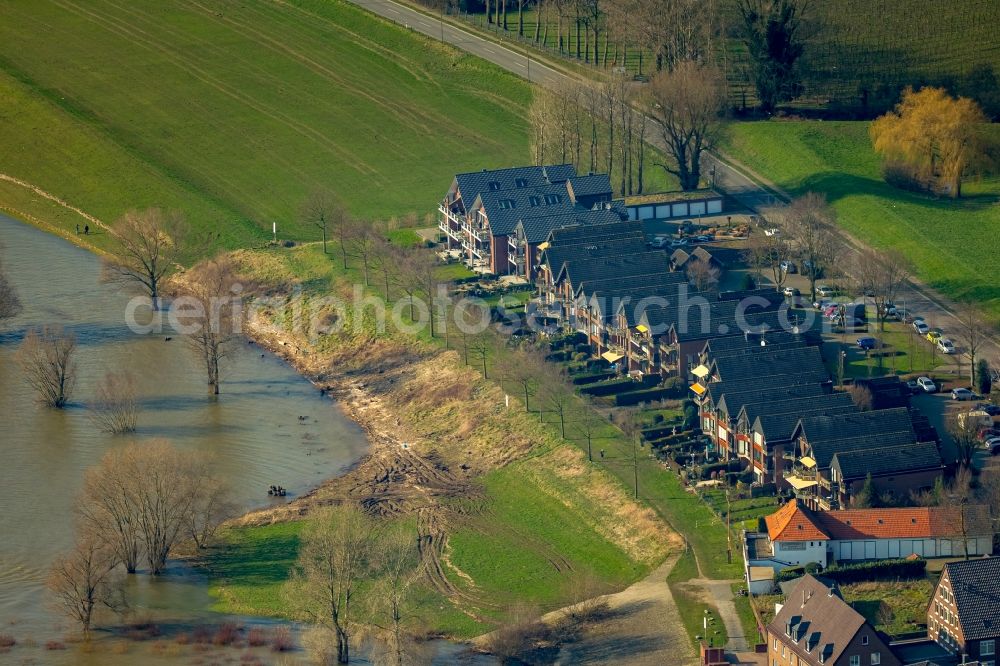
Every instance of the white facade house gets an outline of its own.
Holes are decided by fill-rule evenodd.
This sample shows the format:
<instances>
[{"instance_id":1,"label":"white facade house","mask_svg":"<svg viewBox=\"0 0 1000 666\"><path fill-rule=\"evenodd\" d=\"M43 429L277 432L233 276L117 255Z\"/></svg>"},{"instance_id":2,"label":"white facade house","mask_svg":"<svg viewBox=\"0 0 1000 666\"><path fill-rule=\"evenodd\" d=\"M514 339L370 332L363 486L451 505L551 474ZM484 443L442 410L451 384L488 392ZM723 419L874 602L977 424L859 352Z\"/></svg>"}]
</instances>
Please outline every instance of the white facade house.
<instances>
[{"instance_id":1,"label":"white facade house","mask_svg":"<svg viewBox=\"0 0 1000 666\"><path fill-rule=\"evenodd\" d=\"M925 558L992 555L992 531L988 508L981 506L893 508L834 511L813 511L793 500L773 514L766 517L767 534L747 535L747 567L769 564L776 569L796 565L801 566L812 562L824 567L834 563L903 558L913 555Z\"/></svg>"}]
</instances>

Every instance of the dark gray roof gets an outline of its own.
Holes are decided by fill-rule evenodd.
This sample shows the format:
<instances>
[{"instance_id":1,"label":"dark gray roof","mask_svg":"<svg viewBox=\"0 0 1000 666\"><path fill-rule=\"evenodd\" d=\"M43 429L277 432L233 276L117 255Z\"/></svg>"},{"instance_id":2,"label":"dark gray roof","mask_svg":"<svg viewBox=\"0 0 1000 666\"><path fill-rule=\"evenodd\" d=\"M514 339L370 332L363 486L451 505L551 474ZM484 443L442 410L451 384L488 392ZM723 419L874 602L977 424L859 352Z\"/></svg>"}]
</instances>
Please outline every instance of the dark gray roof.
<instances>
[{"instance_id":1,"label":"dark gray roof","mask_svg":"<svg viewBox=\"0 0 1000 666\"><path fill-rule=\"evenodd\" d=\"M778 330L761 335L751 334L744 336L717 338L711 339L707 341L701 353L713 358L749 348L761 347L762 338L768 347L778 348L782 346L804 346L807 341L801 334L788 331Z\"/></svg>"},{"instance_id":2,"label":"dark gray roof","mask_svg":"<svg viewBox=\"0 0 1000 666\"><path fill-rule=\"evenodd\" d=\"M612 291L602 291L595 293L589 298L581 297L578 301L593 308L596 313L606 318L613 317L623 310L627 320L633 322L637 313L644 309L648 303L653 302L658 299L666 299L672 302L677 300L677 293L681 283L676 282L664 284L635 284L630 287Z\"/></svg>"},{"instance_id":3,"label":"dark gray roof","mask_svg":"<svg viewBox=\"0 0 1000 666\"><path fill-rule=\"evenodd\" d=\"M535 217L544 217L579 210L570 201L564 183L508 190L480 192L472 208L482 207L486 214L489 224L491 237L508 236L513 233L519 221ZM552 198L550 203L546 197Z\"/></svg>"},{"instance_id":4,"label":"dark gray roof","mask_svg":"<svg viewBox=\"0 0 1000 666\"><path fill-rule=\"evenodd\" d=\"M644 252L646 249L644 237L640 234L630 233L626 235L616 236L599 242L591 240L573 244L563 244L555 245L544 251L542 262L546 264L554 278L559 276L561 270L567 262L592 259L610 256L619 256ZM614 225L599 225L603 226L616 226Z\"/></svg>"},{"instance_id":5,"label":"dark gray roof","mask_svg":"<svg viewBox=\"0 0 1000 666\"><path fill-rule=\"evenodd\" d=\"M746 405L751 405L776 401L795 400L810 397L816 398L823 395L827 392L825 387L819 383L773 387L764 389L754 389L738 392L728 392L717 401L716 408L720 413L724 413L731 418L736 418Z\"/></svg>"},{"instance_id":6,"label":"dark gray roof","mask_svg":"<svg viewBox=\"0 0 1000 666\"><path fill-rule=\"evenodd\" d=\"M622 222L621 214L608 208L585 210L571 208L560 212L549 215L536 217L524 217L517 222L515 229L520 228L527 242L531 244L538 244L543 242L551 233L555 229L579 226L602 226Z\"/></svg>"},{"instance_id":7,"label":"dark gray roof","mask_svg":"<svg viewBox=\"0 0 1000 666\"><path fill-rule=\"evenodd\" d=\"M818 376L824 379L828 378L827 372L822 360L820 349L813 346L783 347L773 348L767 346L748 348L740 352L720 356L712 360L713 376L717 376L720 380L728 380L773 374L777 375L798 372Z\"/></svg>"},{"instance_id":8,"label":"dark gray roof","mask_svg":"<svg viewBox=\"0 0 1000 666\"><path fill-rule=\"evenodd\" d=\"M766 629L774 635L805 661L814 663L820 655L825 655L824 663L836 664L857 634L867 635L872 645L885 645L874 629L862 616L825 585L810 575L805 575L797 584L792 595L785 602Z\"/></svg>"},{"instance_id":9,"label":"dark gray roof","mask_svg":"<svg viewBox=\"0 0 1000 666\"><path fill-rule=\"evenodd\" d=\"M713 408L726 393L753 390L757 390L787 386L807 384L816 384L821 383L813 378L797 373L791 373L783 375L770 375L757 378L713 382L707 383L705 396Z\"/></svg>"},{"instance_id":10,"label":"dark gray roof","mask_svg":"<svg viewBox=\"0 0 1000 666\"><path fill-rule=\"evenodd\" d=\"M833 456L837 453L843 453L889 446L908 445L915 443L915 438L912 432L901 431L873 434L865 434L824 441L814 444L809 444L812 457L816 460L818 469L829 469ZM834 415L830 418L842 417L847 418L855 415L857 413L845 412Z\"/></svg>"},{"instance_id":11,"label":"dark gray roof","mask_svg":"<svg viewBox=\"0 0 1000 666\"><path fill-rule=\"evenodd\" d=\"M530 166L477 171L457 174L455 180L463 199L471 204L480 193L491 191L491 183L496 183L495 187L499 190L512 190L517 189L518 179L523 179L527 187L537 187L552 183L560 183L575 175L575 168L569 164L562 165Z\"/></svg>"},{"instance_id":12,"label":"dark gray roof","mask_svg":"<svg viewBox=\"0 0 1000 666\"><path fill-rule=\"evenodd\" d=\"M557 280L564 279L568 280L571 287L588 280L603 277L620 277L641 275L653 273L660 271L668 273L668 267L666 253L660 249L647 251L631 253L618 256L609 256L596 259L581 259L565 262L561 271L557 276Z\"/></svg>"},{"instance_id":13,"label":"dark gray roof","mask_svg":"<svg viewBox=\"0 0 1000 666\"><path fill-rule=\"evenodd\" d=\"M938 447L934 442L924 442L890 446L881 446L870 449L836 452L831 461L831 468L836 468L844 480L864 479L869 473L876 476L943 468L943 464Z\"/></svg>"},{"instance_id":14,"label":"dark gray roof","mask_svg":"<svg viewBox=\"0 0 1000 666\"><path fill-rule=\"evenodd\" d=\"M559 246L576 244L588 241L601 241L616 237L638 234L644 238L641 222L624 220L614 224L596 228L588 226L583 226L554 229L547 240L553 248Z\"/></svg>"},{"instance_id":15,"label":"dark gray roof","mask_svg":"<svg viewBox=\"0 0 1000 666\"><path fill-rule=\"evenodd\" d=\"M758 416L754 421L751 427L752 431L761 433L769 445L790 441L800 420L809 416L820 415L829 415L851 413L857 411L852 400L848 403L834 406L820 407L815 409L807 408L798 409L781 413L763 414Z\"/></svg>"},{"instance_id":16,"label":"dark gray roof","mask_svg":"<svg viewBox=\"0 0 1000 666\"><path fill-rule=\"evenodd\" d=\"M901 432L908 433L912 438L913 432L910 414L904 407L884 410L863 412L859 411L852 414L828 416L816 416L803 419L799 427L799 436L804 435L808 443L813 446L823 442L848 439L857 437L882 435ZM829 463L829 458L824 462Z\"/></svg>"},{"instance_id":17,"label":"dark gray roof","mask_svg":"<svg viewBox=\"0 0 1000 666\"><path fill-rule=\"evenodd\" d=\"M599 196L606 196L610 198L612 194L612 189L609 175L605 173L599 174L591 174L580 176L575 176L568 179L568 188L575 198Z\"/></svg>"},{"instance_id":18,"label":"dark gray roof","mask_svg":"<svg viewBox=\"0 0 1000 666\"><path fill-rule=\"evenodd\" d=\"M813 394L810 398L791 398L787 399L773 398L759 400L745 403L740 411L740 419L746 419L747 423L751 425L762 416L773 414L786 414L794 412L802 413L841 407L849 409L853 407L853 402L848 394L841 392Z\"/></svg>"},{"instance_id":19,"label":"dark gray roof","mask_svg":"<svg viewBox=\"0 0 1000 666\"><path fill-rule=\"evenodd\" d=\"M672 329L678 341L683 342L695 341L728 336L742 336L752 333L780 330L787 324L787 317L784 312L776 310L753 310L737 315L736 303L713 303L708 309L707 318L700 309L695 307L688 310L687 317L679 319Z\"/></svg>"},{"instance_id":20,"label":"dark gray roof","mask_svg":"<svg viewBox=\"0 0 1000 666\"><path fill-rule=\"evenodd\" d=\"M966 641L987 639L1000 637L1000 557L983 558L949 563L945 565L963 633Z\"/></svg>"},{"instance_id":21,"label":"dark gray roof","mask_svg":"<svg viewBox=\"0 0 1000 666\"><path fill-rule=\"evenodd\" d=\"M682 274L659 271L638 275L629 275L606 278L597 278L581 282L575 286L575 296L588 297L595 294L599 294L646 285L670 285L686 282L686 278Z\"/></svg>"}]
</instances>

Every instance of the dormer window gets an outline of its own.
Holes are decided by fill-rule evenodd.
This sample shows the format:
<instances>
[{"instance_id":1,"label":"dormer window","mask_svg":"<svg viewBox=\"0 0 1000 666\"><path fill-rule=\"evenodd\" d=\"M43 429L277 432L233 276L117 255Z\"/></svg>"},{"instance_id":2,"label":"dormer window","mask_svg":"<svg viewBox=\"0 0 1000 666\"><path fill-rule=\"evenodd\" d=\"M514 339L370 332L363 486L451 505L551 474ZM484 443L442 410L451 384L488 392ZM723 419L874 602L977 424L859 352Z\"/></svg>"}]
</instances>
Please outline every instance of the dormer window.
<instances>
[{"instance_id":1,"label":"dormer window","mask_svg":"<svg viewBox=\"0 0 1000 666\"><path fill-rule=\"evenodd\" d=\"M499 208L504 209L510 209L514 208L514 201L509 199L502 199L498 201Z\"/></svg>"},{"instance_id":2,"label":"dormer window","mask_svg":"<svg viewBox=\"0 0 1000 666\"><path fill-rule=\"evenodd\" d=\"M501 187L500 183L497 181L491 181L488 185L490 191L498 191L502 188Z\"/></svg>"},{"instance_id":3,"label":"dormer window","mask_svg":"<svg viewBox=\"0 0 1000 666\"><path fill-rule=\"evenodd\" d=\"M546 194L545 197L545 203L549 205L558 204L561 200L560 195L556 194Z\"/></svg>"},{"instance_id":4,"label":"dormer window","mask_svg":"<svg viewBox=\"0 0 1000 666\"><path fill-rule=\"evenodd\" d=\"M541 198L537 196L530 196L529 199L529 203L531 207L536 207L540 205L541 205Z\"/></svg>"},{"instance_id":5,"label":"dormer window","mask_svg":"<svg viewBox=\"0 0 1000 666\"><path fill-rule=\"evenodd\" d=\"M516 178L515 181L515 186L518 188L523 188L527 187L528 184L526 179L524 178Z\"/></svg>"}]
</instances>

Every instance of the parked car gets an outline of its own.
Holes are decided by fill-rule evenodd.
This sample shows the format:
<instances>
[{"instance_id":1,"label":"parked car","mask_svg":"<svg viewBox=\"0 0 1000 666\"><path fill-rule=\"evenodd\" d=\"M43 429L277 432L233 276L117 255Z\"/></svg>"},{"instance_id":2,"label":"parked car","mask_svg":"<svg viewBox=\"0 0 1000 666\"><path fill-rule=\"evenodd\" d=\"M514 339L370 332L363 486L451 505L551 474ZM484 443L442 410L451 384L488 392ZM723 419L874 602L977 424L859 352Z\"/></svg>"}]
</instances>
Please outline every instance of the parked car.
<instances>
[{"instance_id":1,"label":"parked car","mask_svg":"<svg viewBox=\"0 0 1000 666\"><path fill-rule=\"evenodd\" d=\"M710 234L703 234L698 236L694 239L699 242L711 242L715 240L714 236Z\"/></svg>"},{"instance_id":2,"label":"parked car","mask_svg":"<svg viewBox=\"0 0 1000 666\"><path fill-rule=\"evenodd\" d=\"M929 329L925 335L926 339L932 343L937 344L939 340L943 338L943 331L938 328Z\"/></svg>"},{"instance_id":3,"label":"parked car","mask_svg":"<svg viewBox=\"0 0 1000 666\"><path fill-rule=\"evenodd\" d=\"M939 390L936 384L930 377L922 376L917 378L916 382L925 393L935 393Z\"/></svg>"},{"instance_id":4,"label":"parked car","mask_svg":"<svg viewBox=\"0 0 1000 666\"><path fill-rule=\"evenodd\" d=\"M916 379L911 379L906 381L906 386L910 393L910 394L914 395L923 392L923 389Z\"/></svg>"},{"instance_id":5,"label":"parked car","mask_svg":"<svg viewBox=\"0 0 1000 666\"><path fill-rule=\"evenodd\" d=\"M688 240L684 238L679 239L674 239L669 242L669 247L676 248L683 247L688 245Z\"/></svg>"},{"instance_id":6,"label":"parked car","mask_svg":"<svg viewBox=\"0 0 1000 666\"><path fill-rule=\"evenodd\" d=\"M813 307L822 313L830 307L836 305L834 301L828 298L821 298L821 299L813 303Z\"/></svg>"},{"instance_id":7,"label":"parked car","mask_svg":"<svg viewBox=\"0 0 1000 666\"><path fill-rule=\"evenodd\" d=\"M784 296L789 297L795 297L800 295L800 289L793 287L784 287L783 292Z\"/></svg>"},{"instance_id":8,"label":"parked car","mask_svg":"<svg viewBox=\"0 0 1000 666\"><path fill-rule=\"evenodd\" d=\"M925 337L930 330L929 326L922 320L915 320L912 325L914 329L918 334Z\"/></svg>"},{"instance_id":9,"label":"parked car","mask_svg":"<svg viewBox=\"0 0 1000 666\"><path fill-rule=\"evenodd\" d=\"M816 288L816 293L818 297L831 297L835 294L835 289L828 285L818 285Z\"/></svg>"},{"instance_id":10,"label":"parked car","mask_svg":"<svg viewBox=\"0 0 1000 666\"><path fill-rule=\"evenodd\" d=\"M897 314L899 314L900 318L903 322L911 324L917 320L923 320L923 317L920 316L911 311L904 308L897 308Z\"/></svg>"},{"instance_id":11,"label":"parked car","mask_svg":"<svg viewBox=\"0 0 1000 666\"><path fill-rule=\"evenodd\" d=\"M764 230L765 236L769 237L780 236L780 229L776 228L769 228Z\"/></svg>"},{"instance_id":12,"label":"parked car","mask_svg":"<svg viewBox=\"0 0 1000 666\"><path fill-rule=\"evenodd\" d=\"M792 274L797 273L797 266L793 261L789 260L784 260L779 264L780 270L786 273Z\"/></svg>"},{"instance_id":13,"label":"parked car","mask_svg":"<svg viewBox=\"0 0 1000 666\"><path fill-rule=\"evenodd\" d=\"M973 400L978 396L967 388L954 388L951 392L951 399L960 401Z\"/></svg>"},{"instance_id":14,"label":"parked car","mask_svg":"<svg viewBox=\"0 0 1000 666\"><path fill-rule=\"evenodd\" d=\"M667 246L670 242L669 238L665 236L655 236L650 243L651 247L656 248L663 248Z\"/></svg>"},{"instance_id":15,"label":"parked car","mask_svg":"<svg viewBox=\"0 0 1000 666\"><path fill-rule=\"evenodd\" d=\"M938 348L942 353L950 355L956 353L956 349L952 341L948 338L942 338L938 340L937 345Z\"/></svg>"},{"instance_id":16,"label":"parked car","mask_svg":"<svg viewBox=\"0 0 1000 666\"><path fill-rule=\"evenodd\" d=\"M984 442L984 447L989 451L992 456L1000 455L1000 437L994 437L989 439Z\"/></svg>"},{"instance_id":17,"label":"parked car","mask_svg":"<svg viewBox=\"0 0 1000 666\"><path fill-rule=\"evenodd\" d=\"M1000 406L995 405L991 403L981 403L976 406L976 410L981 410L991 416L995 416L1000 415Z\"/></svg>"},{"instance_id":18,"label":"parked car","mask_svg":"<svg viewBox=\"0 0 1000 666\"><path fill-rule=\"evenodd\" d=\"M864 336L857 339L856 343L859 348L863 350L868 351L873 349L877 346L877 342L876 338L868 336Z\"/></svg>"},{"instance_id":19,"label":"parked car","mask_svg":"<svg viewBox=\"0 0 1000 666\"><path fill-rule=\"evenodd\" d=\"M863 327L867 325L867 323L865 320L855 317L844 317L843 327L848 328L855 329Z\"/></svg>"}]
</instances>

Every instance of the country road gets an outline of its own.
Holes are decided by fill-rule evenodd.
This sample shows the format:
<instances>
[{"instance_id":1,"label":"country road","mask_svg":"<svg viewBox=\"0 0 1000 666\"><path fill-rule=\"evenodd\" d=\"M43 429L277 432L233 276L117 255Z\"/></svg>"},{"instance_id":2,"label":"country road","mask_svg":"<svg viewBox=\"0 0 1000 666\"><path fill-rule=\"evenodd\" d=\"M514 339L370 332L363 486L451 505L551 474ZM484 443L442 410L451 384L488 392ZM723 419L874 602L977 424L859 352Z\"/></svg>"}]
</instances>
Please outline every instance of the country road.
<instances>
[{"instance_id":1,"label":"country road","mask_svg":"<svg viewBox=\"0 0 1000 666\"><path fill-rule=\"evenodd\" d=\"M549 66L539 61L515 42L499 43L449 21L426 14L407 5L391 0L350 0L355 4L383 17L478 56L534 83L552 88L576 77L572 74ZM788 200L788 195L759 177L751 177L745 168L729 163L713 153L703 156L702 173L708 175L716 187L751 211L780 219L781 208ZM922 283L911 281L901 292L897 300L908 310L924 316L929 326L941 328L947 336L951 336L961 351L961 326L955 314L957 306L947 298ZM992 333L977 355L987 359L993 368L1000 366L1000 336ZM844 232L845 245L851 248L842 263L849 265L863 239L851 238ZM661 150L666 150L662 137L653 131L647 142Z\"/></svg>"}]
</instances>

